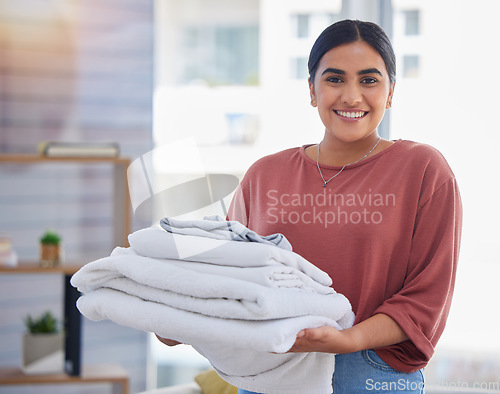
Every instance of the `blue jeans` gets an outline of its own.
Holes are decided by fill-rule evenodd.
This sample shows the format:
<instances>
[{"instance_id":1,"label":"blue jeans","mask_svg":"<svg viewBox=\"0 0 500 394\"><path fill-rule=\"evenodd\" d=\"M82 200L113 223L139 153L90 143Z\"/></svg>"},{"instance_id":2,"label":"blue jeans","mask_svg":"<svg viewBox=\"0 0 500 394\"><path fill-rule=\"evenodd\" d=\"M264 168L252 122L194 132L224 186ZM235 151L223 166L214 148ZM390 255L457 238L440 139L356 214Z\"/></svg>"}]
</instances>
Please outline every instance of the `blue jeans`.
<instances>
[{"instance_id":1,"label":"blue jeans","mask_svg":"<svg viewBox=\"0 0 500 394\"><path fill-rule=\"evenodd\" d=\"M380 393L393 393L420 394L424 393L424 380L423 369L412 373L405 373L397 371L388 365L376 354L374 350L365 350L359 352L347 354L340 354L335 356L335 371L333 377L333 394L339 394ZM260 394L240 389L239 389L237 394Z\"/></svg>"}]
</instances>

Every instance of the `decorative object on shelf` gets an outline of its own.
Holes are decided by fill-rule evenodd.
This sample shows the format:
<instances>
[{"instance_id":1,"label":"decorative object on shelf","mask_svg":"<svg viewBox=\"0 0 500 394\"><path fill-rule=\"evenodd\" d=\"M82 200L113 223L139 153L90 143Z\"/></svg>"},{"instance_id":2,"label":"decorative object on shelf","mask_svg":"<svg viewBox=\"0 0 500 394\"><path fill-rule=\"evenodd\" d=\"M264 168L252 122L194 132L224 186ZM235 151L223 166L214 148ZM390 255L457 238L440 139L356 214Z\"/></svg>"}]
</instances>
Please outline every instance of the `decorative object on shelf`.
<instances>
[{"instance_id":1,"label":"decorative object on shelf","mask_svg":"<svg viewBox=\"0 0 500 394\"><path fill-rule=\"evenodd\" d=\"M42 155L49 157L118 157L120 152L120 148L117 142L76 142L54 141L46 141L39 144L39 150Z\"/></svg>"},{"instance_id":2,"label":"decorative object on shelf","mask_svg":"<svg viewBox=\"0 0 500 394\"><path fill-rule=\"evenodd\" d=\"M4 266L13 267L17 266L18 260L17 254L12 247L12 243L10 235L7 233L0 232L0 266Z\"/></svg>"},{"instance_id":3,"label":"decorative object on shelf","mask_svg":"<svg viewBox=\"0 0 500 394\"><path fill-rule=\"evenodd\" d=\"M40 316L36 318L29 316L25 319L25 324L28 332L23 335L23 362L22 369L25 374L41 374L62 373L64 370L64 334L60 329L58 321L50 311L46 311Z\"/></svg>"},{"instance_id":4,"label":"decorative object on shelf","mask_svg":"<svg viewBox=\"0 0 500 394\"><path fill-rule=\"evenodd\" d=\"M46 231L40 240L40 263L42 267L53 267L59 265L61 261L61 237L56 233L52 231Z\"/></svg>"}]
</instances>

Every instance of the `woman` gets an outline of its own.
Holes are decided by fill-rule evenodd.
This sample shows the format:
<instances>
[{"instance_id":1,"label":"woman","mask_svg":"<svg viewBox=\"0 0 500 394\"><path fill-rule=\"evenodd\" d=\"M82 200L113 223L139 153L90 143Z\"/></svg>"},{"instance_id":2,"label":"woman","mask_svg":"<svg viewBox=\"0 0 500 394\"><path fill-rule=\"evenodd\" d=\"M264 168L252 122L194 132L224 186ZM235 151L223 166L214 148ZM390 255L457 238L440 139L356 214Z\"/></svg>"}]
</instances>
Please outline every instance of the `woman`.
<instances>
[{"instance_id":1,"label":"woman","mask_svg":"<svg viewBox=\"0 0 500 394\"><path fill-rule=\"evenodd\" d=\"M446 322L453 292L461 232L461 202L454 175L442 155L430 146L403 140L391 141L380 138L377 129L386 111L391 105L395 83L395 56L389 40L381 28L373 23L345 20L331 25L320 35L312 48L308 64L311 104L317 108L326 131L320 143L286 150L260 159L247 172L230 207L229 219L239 221L260 234L284 233L295 251L332 276L335 290L348 298L357 317L352 327L341 332L329 326L300 331L290 352L327 352L336 354L333 390L335 394L358 393L368 391L422 393L424 386L423 369L431 357ZM177 342L160 338L166 344L173 345Z\"/></svg>"},{"instance_id":2,"label":"woman","mask_svg":"<svg viewBox=\"0 0 500 394\"><path fill-rule=\"evenodd\" d=\"M311 104L317 108L326 131L320 143L287 150L260 159L248 170L232 203L229 218L243 223L260 234L283 233L291 243L295 251L328 273L333 279L335 290L348 297L356 314L354 327L341 331L328 326L301 331L291 352L335 352L334 393L353 393L382 390L386 392L423 392L424 380L423 371L445 326L453 291L461 231L461 202L454 175L442 155L429 146L408 141L391 141L380 138L377 128L392 101L395 83L395 56L389 40L381 28L373 23L345 20L331 25L319 36L312 49L308 63Z\"/></svg>"}]
</instances>

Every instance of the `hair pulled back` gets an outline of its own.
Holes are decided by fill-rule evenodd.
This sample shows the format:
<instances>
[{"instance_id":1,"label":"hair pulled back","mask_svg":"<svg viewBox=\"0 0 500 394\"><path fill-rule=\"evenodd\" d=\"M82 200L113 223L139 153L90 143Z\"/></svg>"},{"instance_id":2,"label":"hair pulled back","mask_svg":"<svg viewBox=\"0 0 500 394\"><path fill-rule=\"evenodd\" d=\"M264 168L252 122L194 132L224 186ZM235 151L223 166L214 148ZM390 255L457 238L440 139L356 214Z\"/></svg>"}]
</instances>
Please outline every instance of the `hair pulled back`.
<instances>
[{"instance_id":1,"label":"hair pulled back","mask_svg":"<svg viewBox=\"0 0 500 394\"><path fill-rule=\"evenodd\" d=\"M356 20L342 20L331 25L324 30L318 37L311 50L308 63L309 74L312 84L314 81L315 75L320 61L326 52L340 45L360 41L364 41L374 48L381 56L385 64L388 74L390 82L394 83L396 79L396 64L394 51L391 43L388 37L382 28L375 23Z\"/></svg>"}]
</instances>

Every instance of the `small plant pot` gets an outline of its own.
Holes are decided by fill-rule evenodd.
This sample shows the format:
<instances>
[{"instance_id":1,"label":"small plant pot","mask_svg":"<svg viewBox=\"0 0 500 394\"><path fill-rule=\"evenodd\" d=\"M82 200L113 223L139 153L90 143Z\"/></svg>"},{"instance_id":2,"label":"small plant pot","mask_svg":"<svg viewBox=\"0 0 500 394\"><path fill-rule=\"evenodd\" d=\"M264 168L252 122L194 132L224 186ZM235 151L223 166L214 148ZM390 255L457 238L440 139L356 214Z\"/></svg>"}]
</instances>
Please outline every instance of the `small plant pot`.
<instances>
[{"instance_id":1,"label":"small plant pot","mask_svg":"<svg viewBox=\"0 0 500 394\"><path fill-rule=\"evenodd\" d=\"M40 243L40 265L45 268L59 266L61 259L61 248L60 244L46 244Z\"/></svg>"},{"instance_id":2,"label":"small plant pot","mask_svg":"<svg viewBox=\"0 0 500 394\"><path fill-rule=\"evenodd\" d=\"M36 334L24 334L23 339L23 363L22 368L25 374L35 375L36 374L52 374L64 372L64 335L61 331L60 333Z\"/></svg>"}]
</instances>

